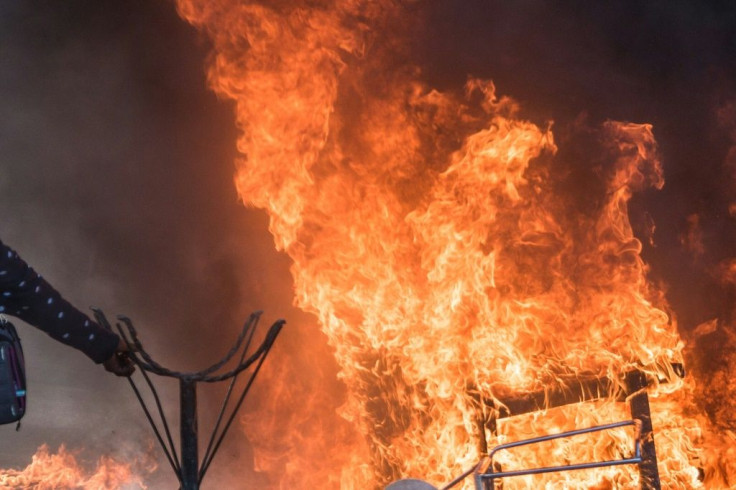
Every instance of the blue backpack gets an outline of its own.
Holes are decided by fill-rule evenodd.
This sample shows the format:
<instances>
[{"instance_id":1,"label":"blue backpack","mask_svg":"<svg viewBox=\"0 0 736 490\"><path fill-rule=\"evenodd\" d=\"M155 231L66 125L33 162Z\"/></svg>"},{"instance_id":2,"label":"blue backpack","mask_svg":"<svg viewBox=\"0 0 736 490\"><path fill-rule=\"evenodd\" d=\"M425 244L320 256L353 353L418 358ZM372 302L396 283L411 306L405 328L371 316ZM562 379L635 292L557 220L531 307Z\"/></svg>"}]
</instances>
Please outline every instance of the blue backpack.
<instances>
[{"instance_id":1,"label":"blue backpack","mask_svg":"<svg viewBox=\"0 0 736 490\"><path fill-rule=\"evenodd\" d=\"M20 420L26 412L26 383L23 353L19 338L13 325L0 316L0 424L17 423L16 431L20 426Z\"/></svg>"}]
</instances>

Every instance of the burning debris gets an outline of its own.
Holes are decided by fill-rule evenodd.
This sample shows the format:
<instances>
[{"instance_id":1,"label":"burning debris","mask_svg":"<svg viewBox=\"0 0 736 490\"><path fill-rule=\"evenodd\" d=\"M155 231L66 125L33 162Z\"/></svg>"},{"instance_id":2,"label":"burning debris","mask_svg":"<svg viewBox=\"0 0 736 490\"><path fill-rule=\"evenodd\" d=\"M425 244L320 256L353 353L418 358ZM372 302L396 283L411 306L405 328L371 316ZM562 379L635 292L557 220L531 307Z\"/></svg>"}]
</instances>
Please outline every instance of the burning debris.
<instances>
[{"instance_id":1,"label":"burning debris","mask_svg":"<svg viewBox=\"0 0 736 490\"><path fill-rule=\"evenodd\" d=\"M419 7L410 2L320 2L304 5L178 0L179 14L210 36L213 47L208 79L217 94L235 101L237 122L242 131L236 184L244 203L267 210L276 247L291 256L297 306L316 315L335 353L348 394L337 412L365 439L350 437L333 448L314 440L314 447L278 445L281 455L254 440L256 468L279 477L274 486L374 488L403 477L444 483L479 460L476 399L503 400L514 394L542 392L552 385L564 390L587 377L615 380L632 371L658 381L649 390L660 477L664 488L700 488L711 484L703 481L702 422L693 412L692 380L681 380L672 367L683 363L683 342L662 292L651 281L629 218L629 203L635 194L664 187L664 174L652 125L609 121L587 132L595 171L585 174L584 199L572 198L570 169L587 165L558 148L550 125L525 120L516 101L499 95L492 82L470 78L462 92L429 87L407 57ZM614 395L596 403L571 405L529 415L481 434L492 445L626 418ZM605 469L510 479L503 488L639 488L641 481L637 469ZM617 454L634 446L631 435L601 435L595 442L555 448L562 461L593 461L601 454ZM548 452L531 448L519 457L498 458L504 468L540 464L549 458ZM290 466L285 461L303 461L304 451L319 454L319 459ZM694 226L688 244L699 246Z\"/></svg>"},{"instance_id":2,"label":"burning debris","mask_svg":"<svg viewBox=\"0 0 736 490\"><path fill-rule=\"evenodd\" d=\"M661 243L662 230L683 247L682 261L670 260L669 277L702 266L733 299L734 269L731 249L712 262L712 213L721 212L730 225L736 212L733 190L734 150L726 153L718 210L689 209L666 200L682 226L673 232L646 213L645 233L636 228L646 197L671 192L673 183L690 187L695 171L678 176L662 153L676 154L683 147L667 143L667 118L649 119L646 108L632 111L621 85L654 94L668 78L681 78L648 56L631 60L631 49L658 47L647 31L634 42L618 39L610 54L633 70L656 72L639 84L593 59L608 47L595 45L577 68L617 80L592 91L566 96L591 100L616 99L622 110L551 124L546 111L533 108L511 76L470 76L462 86L456 76L430 77L414 60L416 42L435 46L422 52L462 71L475 52L448 55L437 46L454 42L441 24L425 28L425 9L468 9L448 2L442 8L411 1L310 1L177 0L179 14L211 39L208 81L218 96L234 102L239 130L236 186L244 203L267 211L276 247L291 258L297 306L317 317L319 325L300 334L278 369L263 368L263 386L242 419L263 488L380 488L396 479L413 479L419 488L445 484L483 458L488 450L521 440L630 419L629 400L641 394L622 389L631 373L646 378L659 478L663 488L732 488L736 478L733 410L721 401L734 391L734 313L730 310L702 318L673 315L682 300L704 294L699 281L669 292L661 273L656 277L643 257ZM632 457L641 434L628 426L570 441L550 441L493 456L501 471ZM636 465L506 479L503 488L641 488L641 470ZM660 3L634 12L609 6L591 9L621 24L647 26L647 15L663 12ZM536 1L518 11L487 1L509 27L524 14L535 21L550 10ZM726 94L717 115L718 128L734 148L734 94ZM321 348L323 334L334 353L344 391L323 389L334 367ZM538 69L515 77L554 98L558 95ZM542 63L555 64L582 52L556 53L560 45L543 38ZM526 58L492 36L496 58L520 67ZM678 90L670 92L673 112L703 99ZM564 23L589 35L597 28L569 11ZM703 155L699 151L685 155L705 170L716 151ZM728 24L709 16L708 32L722 36ZM578 74L573 70L556 83L566 83ZM513 29L533 39L544 34ZM673 368L685 364L688 377ZM601 82L591 76L584 87ZM535 410L519 410L522 401Z\"/></svg>"}]
</instances>

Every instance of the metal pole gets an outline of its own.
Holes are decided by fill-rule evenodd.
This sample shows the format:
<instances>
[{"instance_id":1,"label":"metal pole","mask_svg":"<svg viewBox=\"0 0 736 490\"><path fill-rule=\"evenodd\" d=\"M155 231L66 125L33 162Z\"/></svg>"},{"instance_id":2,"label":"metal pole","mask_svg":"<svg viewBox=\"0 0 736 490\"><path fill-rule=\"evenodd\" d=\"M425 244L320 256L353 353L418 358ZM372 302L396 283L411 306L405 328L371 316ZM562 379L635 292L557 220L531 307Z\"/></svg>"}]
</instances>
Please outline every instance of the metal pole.
<instances>
[{"instance_id":1,"label":"metal pole","mask_svg":"<svg viewBox=\"0 0 736 490\"><path fill-rule=\"evenodd\" d=\"M630 407L632 414L632 418L637 419L641 421L641 451L642 461L639 465L642 490L657 490L662 489L658 472L653 430L647 392L643 390L631 398L630 403Z\"/></svg>"},{"instance_id":2,"label":"metal pole","mask_svg":"<svg viewBox=\"0 0 736 490\"><path fill-rule=\"evenodd\" d=\"M626 382L629 393L633 393L629 400L630 411L633 419L638 419L641 423L641 456L642 460L639 466L642 490L661 490L661 485L658 470L651 413L648 399L648 395L645 388L647 384L646 376L641 371L627 376Z\"/></svg>"},{"instance_id":3,"label":"metal pole","mask_svg":"<svg viewBox=\"0 0 736 490\"><path fill-rule=\"evenodd\" d=\"M180 418L181 466L181 474L182 490L199 490L199 485L198 436L196 381L189 379L180 378Z\"/></svg>"}]
</instances>

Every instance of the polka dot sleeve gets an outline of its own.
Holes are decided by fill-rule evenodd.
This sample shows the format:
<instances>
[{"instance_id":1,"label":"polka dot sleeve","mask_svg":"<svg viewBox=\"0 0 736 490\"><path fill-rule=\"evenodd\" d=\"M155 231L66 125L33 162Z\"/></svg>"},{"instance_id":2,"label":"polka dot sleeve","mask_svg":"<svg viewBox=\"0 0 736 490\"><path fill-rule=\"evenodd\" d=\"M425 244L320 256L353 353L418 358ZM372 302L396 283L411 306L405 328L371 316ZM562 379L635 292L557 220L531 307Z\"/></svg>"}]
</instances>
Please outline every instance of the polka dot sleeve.
<instances>
[{"instance_id":1,"label":"polka dot sleeve","mask_svg":"<svg viewBox=\"0 0 736 490\"><path fill-rule=\"evenodd\" d=\"M0 241L0 313L16 317L44 331L53 338L81 351L97 363L101 363L110 357L116 349L119 339L117 335L104 329L68 302L47 282L21 259L18 254Z\"/></svg>"}]
</instances>

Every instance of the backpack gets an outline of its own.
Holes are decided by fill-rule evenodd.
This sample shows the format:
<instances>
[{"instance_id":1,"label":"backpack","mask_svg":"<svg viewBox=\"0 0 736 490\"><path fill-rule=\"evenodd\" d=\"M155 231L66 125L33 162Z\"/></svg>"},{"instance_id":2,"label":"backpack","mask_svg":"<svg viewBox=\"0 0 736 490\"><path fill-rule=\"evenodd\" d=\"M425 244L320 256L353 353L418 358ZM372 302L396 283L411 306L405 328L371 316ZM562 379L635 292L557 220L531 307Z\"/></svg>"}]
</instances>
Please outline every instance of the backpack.
<instances>
[{"instance_id":1,"label":"backpack","mask_svg":"<svg viewBox=\"0 0 736 490\"><path fill-rule=\"evenodd\" d=\"M18 335L13 325L0 316L0 424L17 423L16 431L20 426L20 420L26 412L26 382L23 352Z\"/></svg>"}]
</instances>

